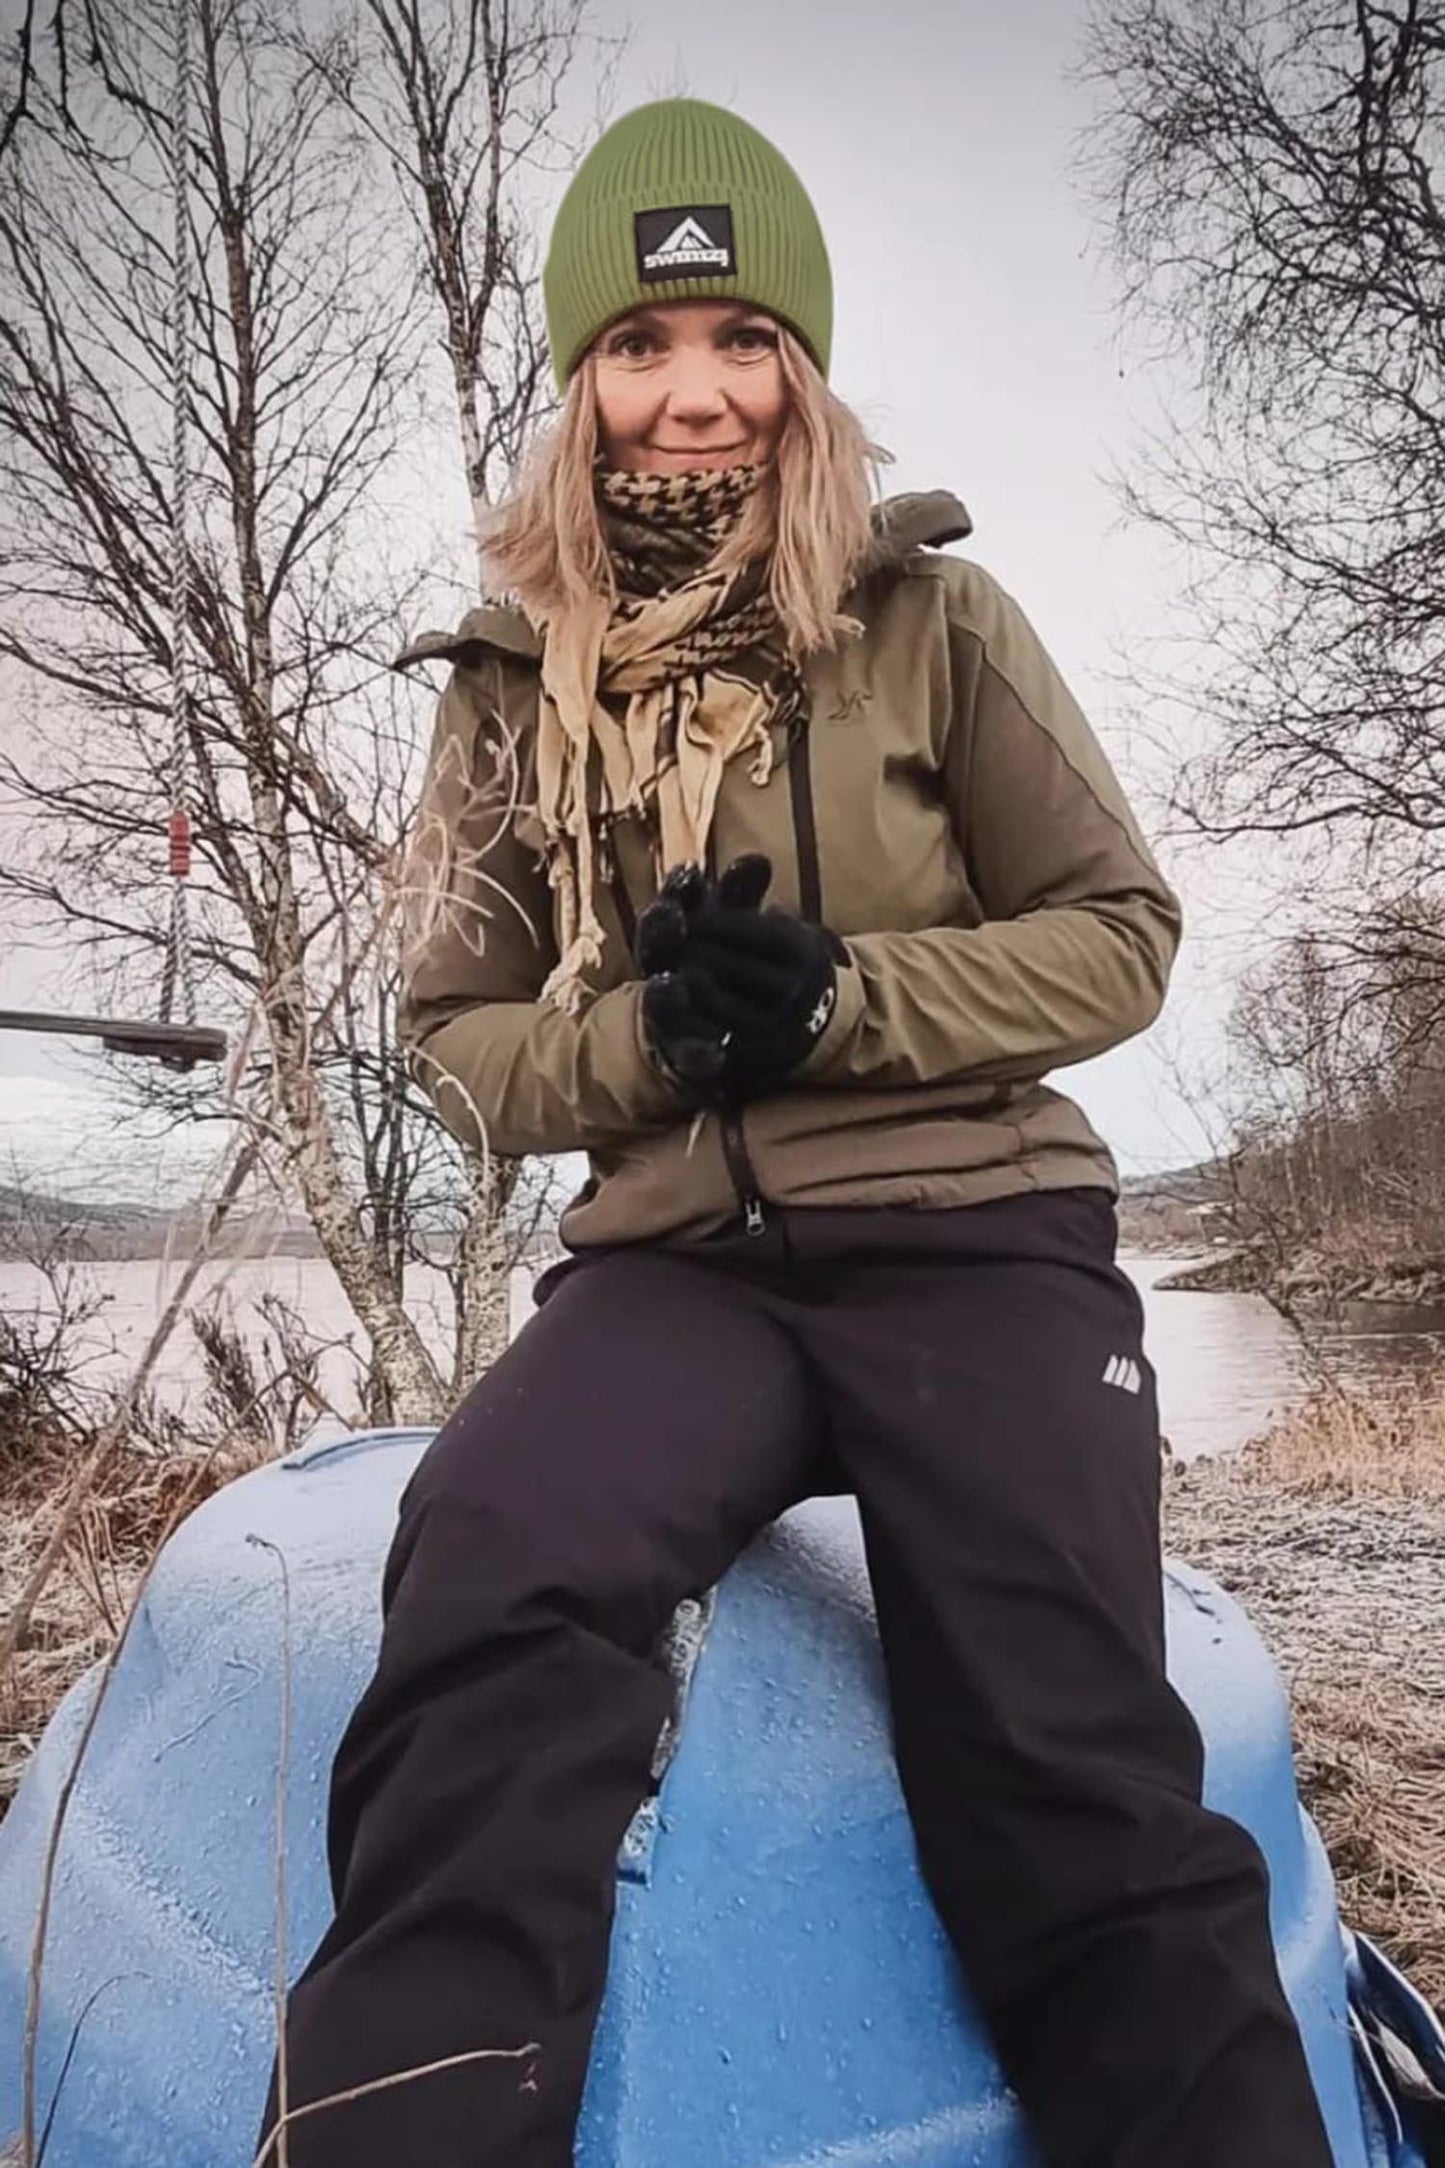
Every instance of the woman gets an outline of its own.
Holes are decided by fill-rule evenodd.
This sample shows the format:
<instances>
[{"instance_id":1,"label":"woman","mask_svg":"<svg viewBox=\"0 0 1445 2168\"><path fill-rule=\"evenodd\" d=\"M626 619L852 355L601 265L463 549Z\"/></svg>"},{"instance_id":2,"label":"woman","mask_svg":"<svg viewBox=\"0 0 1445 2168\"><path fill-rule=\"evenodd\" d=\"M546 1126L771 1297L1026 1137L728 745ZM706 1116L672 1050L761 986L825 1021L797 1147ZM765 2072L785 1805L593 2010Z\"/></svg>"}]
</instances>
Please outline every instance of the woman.
<instances>
[{"instance_id":1,"label":"woman","mask_svg":"<svg viewBox=\"0 0 1445 2168\"><path fill-rule=\"evenodd\" d=\"M1068 2168L1324 2168L1331 2157L1269 1944L1263 1862L1243 1831L1200 1806L1201 1742L1164 1676L1154 1393L1135 1292L1115 1264L1114 1162L1076 1107L1041 1079L1146 1027L1160 1008L1180 914L1085 722L1019 610L974 563L938 552L969 529L953 498L900 499L869 516L870 446L827 384L832 290L822 234L796 174L761 136L719 108L672 100L628 114L587 156L558 213L545 274L549 327L565 411L493 533L495 578L516 598L411 651L450 659L423 804L406 1022L416 1066L460 1137L504 1154L586 1149L592 1176L562 1221L571 1257L544 1282L542 1309L441 1431L407 1487L385 1576L383 1649L336 1759L329 1828L337 1917L293 1996L287 2033L293 2106L416 2066L449 2066L299 2121L292 2168L565 2168L605 1975L615 1852L641 1794L669 1696L651 1652L678 1601L713 1584L762 1525L831 1478L859 1495L890 1687L897 1757L927 1879L1047 2162Z\"/></svg>"}]
</instances>

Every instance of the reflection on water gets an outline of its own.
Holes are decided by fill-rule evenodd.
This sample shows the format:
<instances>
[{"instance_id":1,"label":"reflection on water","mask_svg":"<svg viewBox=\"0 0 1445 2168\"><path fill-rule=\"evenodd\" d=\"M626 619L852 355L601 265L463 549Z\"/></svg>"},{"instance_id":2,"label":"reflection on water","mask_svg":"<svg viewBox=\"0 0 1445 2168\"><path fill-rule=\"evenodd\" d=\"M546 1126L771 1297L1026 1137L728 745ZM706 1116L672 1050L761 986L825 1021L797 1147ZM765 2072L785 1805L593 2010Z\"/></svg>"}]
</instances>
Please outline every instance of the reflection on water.
<instances>
[{"instance_id":1,"label":"reflection on water","mask_svg":"<svg viewBox=\"0 0 1445 2168\"><path fill-rule=\"evenodd\" d=\"M1337 1316L1308 1319L1309 1346L1262 1295L1179 1292L1158 1289L1157 1283L1182 1267L1182 1260L1127 1254L1119 1260L1144 1295L1147 1347L1159 1377L1162 1430L1180 1459L1243 1445L1302 1397L1322 1372L1347 1387L1437 1370L1445 1363L1445 1311L1373 1303L1345 1304Z\"/></svg>"},{"instance_id":2,"label":"reflection on water","mask_svg":"<svg viewBox=\"0 0 1445 2168\"><path fill-rule=\"evenodd\" d=\"M1181 1260L1125 1255L1119 1260L1143 1295L1146 1315L1146 1349L1158 1375L1161 1428L1179 1460L1238 1447L1262 1431L1307 1390L1307 1367L1297 1334L1265 1298L1253 1295L1156 1291L1157 1281L1182 1268Z\"/></svg>"},{"instance_id":3,"label":"reflection on water","mask_svg":"<svg viewBox=\"0 0 1445 2168\"><path fill-rule=\"evenodd\" d=\"M1329 1362L1350 1378L1392 1377L1407 1373L1418 1377L1440 1369L1445 1360L1445 1312L1438 1308L1372 1303L1343 1304L1339 1320L1312 1322L1309 1332Z\"/></svg>"},{"instance_id":4,"label":"reflection on water","mask_svg":"<svg viewBox=\"0 0 1445 2168\"><path fill-rule=\"evenodd\" d=\"M1148 1351L1159 1375L1162 1428L1179 1458L1238 1447L1262 1430L1309 1389L1312 1364L1294 1329L1261 1296L1160 1291L1156 1282L1180 1268L1181 1260L1139 1255L1120 1259L1145 1298ZM1333 1373L1346 1383L1437 1366L1445 1361L1445 1313L1356 1305L1311 1333ZM329 1266L322 1259L277 1258L208 1268L204 1282L233 1312L244 1335L260 1352L265 1338L255 1305L263 1292L274 1291L295 1308L318 1336L364 1342ZM108 1262L79 1268L86 1284L105 1304L89 1329L90 1377L97 1386L127 1376L173 1283L173 1270L155 1262ZM183 1328L167 1348L156 1380L160 1397L177 1407L194 1397L204 1375L194 1337ZM0 1259L0 1312L19 1318L47 1297L43 1281L31 1265ZM450 1340L444 1285L433 1275L408 1286L424 1335L442 1354ZM344 1406L352 1401L353 1358L338 1347L322 1361L323 1384ZM522 1286L514 1288L514 1320L520 1323L528 1305Z\"/></svg>"}]
</instances>

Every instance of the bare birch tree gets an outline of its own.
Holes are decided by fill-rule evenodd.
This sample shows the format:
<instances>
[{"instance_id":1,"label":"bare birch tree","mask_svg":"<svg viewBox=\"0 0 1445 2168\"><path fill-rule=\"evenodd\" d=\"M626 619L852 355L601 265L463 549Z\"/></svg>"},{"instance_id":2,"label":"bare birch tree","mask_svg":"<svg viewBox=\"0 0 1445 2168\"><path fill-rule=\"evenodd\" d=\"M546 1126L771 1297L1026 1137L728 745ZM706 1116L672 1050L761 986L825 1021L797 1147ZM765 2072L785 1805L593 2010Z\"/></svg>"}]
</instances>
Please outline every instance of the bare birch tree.
<instances>
[{"instance_id":1,"label":"bare birch tree","mask_svg":"<svg viewBox=\"0 0 1445 2168\"><path fill-rule=\"evenodd\" d=\"M418 702L385 668L414 612L415 576L388 563L376 506L400 486L429 318L405 230L392 214L379 159L368 174L327 79L297 59L298 17L285 0L195 0L197 56L189 202L194 262L189 410L199 448L190 523L190 636L197 660L187 742L198 827L198 948L209 1008L246 1037L238 1105L263 1142L274 1180L297 1191L373 1349L378 1413L436 1418L450 1389L407 1309L402 1285L420 1160L446 1150L390 1039L391 972L382 959L387 873L418 777ZM151 0L106 18L107 46L70 59L63 95L31 74L26 115L0 168L0 246L7 303L0 325L0 654L20 665L34 696L3 754L3 781L34 816L27 849L0 881L129 983L165 942L157 843L170 793L169 551L174 498L169 456L170 10ZM177 1112L219 1112L189 1092ZM535 358L523 351L518 381L535 379Z\"/></svg>"},{"instance_id":2,"label":"bare birch tree","mask_svg":"<svg viewBox=\"0 0 1445 2168\"><path fill-rule=\"evenodd\" d=\"M1086 69L1099 98L1089 157L1132 328L1172 362L1178 392L1162 429L1132 463L1123 488L1128 509L1176 545L1189 574L1164 671L1138 670L1143 693L1166 696L1171 732L1181 707L1198 735L1187 755L1166 747L1176 810L1201 836L1281 838L1296 900L1284 888L1284 930L1304 925L1307 944L1279 955L1247 993L1239 1023L1263 1073L1273 1057L1287 1092L1329 1052L1332 1084L1315 1111L1333 1123L1336 1083L1347 1071L1358 1094L1395 1071L1413 1093L1426 1073L1419 1054L1445 1010L1445 954L1439 936L1445 885L1445 565L1438 508L1445 499L1445 208L1438 189L1445 135L1445 0L1094 0Z\"/></svg>"},{"instance_id":3,"label":"bare birch tree","mask_svg":"<svg viewBox=\"0 0 1445 2168\"><path fill-rule=\"evenodd\" d=\"M39 0L23 0L19 20L14 32L13 49L4 53L0 78L0 160L4 156L16 134L42 104L53 104L63 118L69 119L70 43L78 33L88 36L93 51L101 45L100 27L94 16L92 0L53 0L48 20L43 19ZM53 98L42 99L41 83L48 79L53 87Z\"/></svg>"},{"instance_id":4,"label":"bare birch tree","mask_svg":"<svg viewBox=\"0 0 1445 2168\"><path fill-rule=\"evenodd\" d=\"M1181 777L1180 805L1207 834L1298 834L1326 825L1357 840L1403 835L1427 847L1445 826L1445 578L1438 508L1445 494L1445 214L1437 189L1445 134L1445 0L1096 0L1088 66L1100 98L1092 168L1134 321L1182 364L1187 389L1174 425L1132 482L1131 508L1190 551L1198 576L1189 597L1197 662L1185 689L1210 726L1208 747Z\"/></svg>"},{"instance_id":5,"label":"bare birch tree","mask_svg":"<svg viewBox=\"0 0 1445 2168\"><path fill-rule=\"evenodd\" d=\"M486 585L484 546L487 514L537 423L549 410L550 383L533 219L519 186L549 169L575 163L579 148L564 126L561 95L584 53L596 111L606 101L617 44L592 30L588 0L356 0L302 40L300 48L354 124L359 143L384 159L399 215L415 232L424 268L424 287L445 356L452 422L467 490L478 597ZM536 1215L520 1209L517 1164L469 1153L462 1157L467 1209L454 1254L458 1327L456 1375L471 1378L497 1353L507 1334L507 1270L516 1228Z\"/></svg>"},{"instance_id":6,"label":"bare birch tree","mask_svg":"<svg viewBox=\"0 0 1445 2168\"><path fill-rule=\"evenodd\" d=\"M425 284L439 320L453 412L469 493L479 590L485 583L481 544L486 513L548 402L550 389L534 227L518 185L574 159L578 148L563 126L562 91L584 49L595 98L604 97L615 46L589 30L589 0L358 0L302 46L356 126L358 139L378 151L390 169L398 210L413 228L422 252Z\"/></svg>"}]
</instances>

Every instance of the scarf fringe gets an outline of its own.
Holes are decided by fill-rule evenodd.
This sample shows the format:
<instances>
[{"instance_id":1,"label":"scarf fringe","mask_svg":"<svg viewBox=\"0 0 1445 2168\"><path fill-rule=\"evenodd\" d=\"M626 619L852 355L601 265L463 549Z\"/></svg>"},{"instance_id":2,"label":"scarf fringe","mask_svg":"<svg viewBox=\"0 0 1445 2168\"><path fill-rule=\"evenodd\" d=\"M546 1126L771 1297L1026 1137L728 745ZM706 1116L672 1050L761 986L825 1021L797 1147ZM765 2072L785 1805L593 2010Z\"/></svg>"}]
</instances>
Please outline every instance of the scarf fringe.
<instances>
[{"instance_id":1,"label":"scarf fringe","mask_svg":"<svg viewBox=\"0 0 1445 2168\"><path fill-rule=\"evenodd\" d=\"M607 477L603 504L625 502L635 521L654 502L672 554L689 523L709 555L692 576L657 594L623 594L614 608L604 597L543 626L537 791L550 880L557 899L559 961L543 987L542 1000L574 1016L595 996L585 974L601 970L605 939L596 898L598 848L613 820L624 814L656 816L655 880L679 863L703 863L724 771L729 760L750 753L749 778L761 788L776 764L770 728L776 704L767 682L741 668L744 658L781 659L780 631L757 566L727 574L710 565L726 525L740 516L757 474L740 472L663 478L631 475ZM605 689L627 697L622 720L610 713L600 696ZM597 805L588 802L593 765L597 770Z\"/></svg>"}]
</instances>

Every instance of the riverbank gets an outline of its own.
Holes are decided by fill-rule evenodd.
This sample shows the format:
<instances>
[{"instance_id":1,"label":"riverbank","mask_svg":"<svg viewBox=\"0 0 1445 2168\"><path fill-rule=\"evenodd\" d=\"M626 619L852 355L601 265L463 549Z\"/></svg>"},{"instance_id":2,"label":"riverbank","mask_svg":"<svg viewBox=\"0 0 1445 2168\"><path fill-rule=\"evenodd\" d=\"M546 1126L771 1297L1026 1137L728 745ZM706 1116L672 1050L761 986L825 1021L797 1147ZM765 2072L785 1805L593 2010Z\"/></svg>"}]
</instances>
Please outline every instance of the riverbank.
<instances>
[{"instance_id":1,"label":"riverbank","mask_svg":"<svg viewBox=\"0 0 1445 2168\"><path fill-rule=\"evenodd\" d=\"M1392 1245L1385 1236L1351 1228L1336 1238L1283 1255L1262 1244L1222 1245L1197 1257L1157 1284L1164 1291L1204 1293L1256 1293L1266 1296L1287 1316L1354 1303L1445 1312L1445 1255Z\"/></svg>"},{"instance_id":2,"label":"riverbank","mask_svg":"<svg viewBox=\"0 0 1445 2168\"><path fill-rule=\"evenodd\" d=\"M1164 1175L1125 1177L1118 1202L1121 1249L1187 1260L1157 1286L1170 1292L1263 1294L1289 1318L1299 1319L1348 1304L1376 1304L1396 1309L1445 1310L1445 1252L1434 1246L1434 1219L1419 1210L1401 1217L1342 1205L1314 1211L1305 1223L1313 1230L1305 1240L1294 1231L1295 1202L1287 1190L1272 1196L1255 1178L1241 1189L1227 1182L1220 1164L1206 1163Z\"/></svg>"},{"instance_id":3,"label":"riverbank","mask_svg":"<svg viewBox=\"0 0 1445 2168\"><path fill-rule=\"evenodd\" d=\"M1307 1253L1287 1263L1245 1249L1225 1249L1191 1262L1156 1283L1163 1292L1261 1294L1286 1316L1297 1318L1318 1311L1338 1310L1344 1304L1370 1304L1393 1309L1445 1314L1445 1259L1408 1254L1363 1266L1355 1261Z\"/></svg>"},{"instance_id":4,"label":"riverbank","mask_svg":"<svg viewBox=\"0 0 1445 2168\"><path fill-rule=\"evenodd\" d=\"M1440 1609L1445 1577L1445 1402L1438 1384L1361 1397L1323 1389L1263 1440L1237 1454L1168 1469L1164 1485L1165 1540L1169 1552L1210 1573L1244 1605L1279 1666L1290 1694L1300 1788L1330 1853L1345 1919L1379 1941L1434 2003L1445 2008L1445 1638Z\"/></svg>"}]
</instances>

